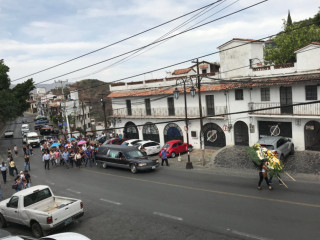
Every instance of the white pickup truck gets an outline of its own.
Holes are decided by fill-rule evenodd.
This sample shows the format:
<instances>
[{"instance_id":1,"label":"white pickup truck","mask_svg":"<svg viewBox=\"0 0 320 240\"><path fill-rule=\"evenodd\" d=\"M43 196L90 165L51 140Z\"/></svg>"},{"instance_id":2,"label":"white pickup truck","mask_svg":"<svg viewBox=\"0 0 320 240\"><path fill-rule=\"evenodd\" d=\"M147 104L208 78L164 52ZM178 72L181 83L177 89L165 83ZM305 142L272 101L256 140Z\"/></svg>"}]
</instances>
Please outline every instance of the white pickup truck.
<instances>
[{"instance_id":1,"label":"white pickup truck","mask_svg":"<svg viewBox=\"0 0 320 240\"><path fill-rule=\"evenodd\" d=\"M69 224L84 214L83 203L81 200L57 196L53 195L51 190L48 186L42 185L38 185L26 189L13 194L11 198L4 200L0 202L0 227L6 227L7 222L11 222L25 225L31 228L34 237L39 238L45 235L49 231Z\"/></svg>"}]
</instances>

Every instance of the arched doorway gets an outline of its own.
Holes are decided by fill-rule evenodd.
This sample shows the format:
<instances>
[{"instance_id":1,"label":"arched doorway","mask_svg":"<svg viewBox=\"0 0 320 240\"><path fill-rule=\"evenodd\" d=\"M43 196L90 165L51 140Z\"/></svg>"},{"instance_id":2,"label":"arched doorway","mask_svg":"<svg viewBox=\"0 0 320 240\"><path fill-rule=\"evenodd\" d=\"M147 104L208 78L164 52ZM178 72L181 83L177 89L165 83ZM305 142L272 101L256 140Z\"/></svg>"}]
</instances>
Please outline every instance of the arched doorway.
<instances>
[{"instance_id":1,"label":"arched doorway","mask_svg":"<svg viewBox=\"0 0 320 240\"><path fill-rule=\"evenodd\" d=\"M304 128L305 147L306 150L311 150L320 151L320 123L317 121L310 121L308 122L307 122Z\"/></svg>"},{"instance_id":2,"label":"arched doorway","mask_svg":"<svg viewBox=\"0 0 320 240\"><path fill-rule=\"evenodd\" d=\"M204 144L206 148L217 147L222 147L226 146L226 142L225 135L223 131L217 124L213 123L208 123L203 126L204 140Z\"/></svg>"},{"instance_id":3,"label":"arched doorway","mask_svg":"<svg viewBox=\"0 0 320 240\"><path fill-rule=\"evenodd\" d=\"M177 124L173 123L170 123L166 125L164 129L164 138L165 142L172 140L179 140L183 141L183 133L181 129Z\"/></svg>"},{"instance_id":4,"label":"arched doorway","mask_svg":"<svg viewBox=\"0 0 320 240\"><path fill-rule=\"evenodd\" d=\"M156 125L150 122L147 122L143 127L143 140L151 140L156 142L160 142L159 133L158 129Z\"/></svg>"},{"instance_id":5,"label":"arched doorway","mask_svg":"<svg viewBox=\"0 0 320 240\"><path fill-rule=\"evenodd\" d=\"M242 121L237 121L234 125L234 133L235 145L238 145L249 146L249 134L248 127L246 123Z\"/></svg>"},{"instance_id":6,"label":"arched doorway","mask_svg":"<svg viewBox=\"0 0 320 240\"><path fill-rule=\"evenodd\" d=\"M139 134L138 130L136 126L133 122L128 122L125 124L124 131L124 136L122 137L129 139L139 139Z\"/></svg>"}]
</instances>

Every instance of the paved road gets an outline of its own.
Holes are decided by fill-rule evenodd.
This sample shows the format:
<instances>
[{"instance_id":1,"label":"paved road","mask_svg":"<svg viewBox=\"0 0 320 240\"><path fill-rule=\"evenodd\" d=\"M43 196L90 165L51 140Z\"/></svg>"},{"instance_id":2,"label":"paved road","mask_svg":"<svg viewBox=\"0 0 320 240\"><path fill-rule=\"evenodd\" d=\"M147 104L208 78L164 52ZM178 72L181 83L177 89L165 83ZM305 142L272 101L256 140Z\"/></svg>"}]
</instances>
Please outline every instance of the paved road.
<instances>
[{"instance_id":1,"label":"paved road","mask_svg":"<svg viewBox=\"0 0 320 240\"><path fill-rule=\"evenodd\" d=\"M258 191L256 187L257 183L257 176L244 174L233 174L231 168L220 172L200 169L187 170L173 164L169 167L161 167L157 171L132 174L128 170L116 169L103 169L98 166L92 168L72 169L67 169L60 167L45 171L40 158L40 152L37 148L31 162L31 174L34 184L48 184L57 195L79 198L83 200L85 205L85 216L76 223L62 230L79 232L93 239L318 239L318 233L320 210L320 185L316 182L290 182L290 188L286 189L282 186L275 185L273 191L266 190ZM29 229L15 225L11 225L6 229L13 234L31 235ZM17 143L21 150L21 139L1 140L0 150L2 155L7 147ZM1 183L5 195L9 196L13 191L8 184ZM22 169L22 158L18 157L16 161L19 169ZM14 133L18 135L20 126L18 125Z\"/></svg>"}]
</instances>

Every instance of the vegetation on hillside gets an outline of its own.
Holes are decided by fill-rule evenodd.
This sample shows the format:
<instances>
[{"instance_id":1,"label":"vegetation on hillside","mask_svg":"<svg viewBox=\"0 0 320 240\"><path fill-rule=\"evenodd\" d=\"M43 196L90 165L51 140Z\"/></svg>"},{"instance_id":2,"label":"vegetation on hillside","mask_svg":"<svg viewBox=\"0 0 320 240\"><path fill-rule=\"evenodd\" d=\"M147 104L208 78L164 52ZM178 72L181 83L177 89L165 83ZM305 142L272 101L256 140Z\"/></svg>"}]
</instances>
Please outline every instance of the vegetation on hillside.
<instances>
[{"instance_id":1,"label":"vegetation on hillside","mask_svg":"<svg viewBox=\"0 0 320 240\"><path fill-rule=\"evenodd\" d=\"M35 88L34 83L32 78L22 83L18 84L12 89L10 87L11 82L8 75L9 67L5 65L3 60L0 60L0 122L4 123L17 117L22 115L28 109L30 105L27 101L30 96L30 92Z\"/></svg>"},{"instance_id":2,"label":"vegetation on hillside","mask_svg":"<svg viewBox=\"0 0 320 240\"><path fill-rule=\"evenodd\" d=\"M275 64L292 63L296 61L296 57L294 52L298 49L307 45L312 42L320 42L320 10L314 17L298 22L292 22L290 12L286 21L284 20L283 26L284 30L282 32L272 39L272 44L268 44L265 49L265 61L270 64Z\"/></svg>"}]
</instances>

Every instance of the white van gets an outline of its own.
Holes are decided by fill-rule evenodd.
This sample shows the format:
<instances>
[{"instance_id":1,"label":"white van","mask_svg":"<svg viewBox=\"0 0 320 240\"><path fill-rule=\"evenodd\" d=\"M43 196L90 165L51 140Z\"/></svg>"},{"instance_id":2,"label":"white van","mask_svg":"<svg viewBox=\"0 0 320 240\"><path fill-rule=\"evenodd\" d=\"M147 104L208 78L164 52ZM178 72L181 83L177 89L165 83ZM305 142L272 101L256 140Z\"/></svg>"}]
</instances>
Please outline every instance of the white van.
<instances>
[{"instance_id":1,"label":"white van","mask_svg":"<svg viewBox=\"0 0 320 240\"><path fill-rule=\"evenodd\" d=\"M29 145L29 144L33 147L39 147L40 145L40 139L38 135L38 133L34 132L28 132L27 135L26 144Z\"/></svg>"}]
</instances>

